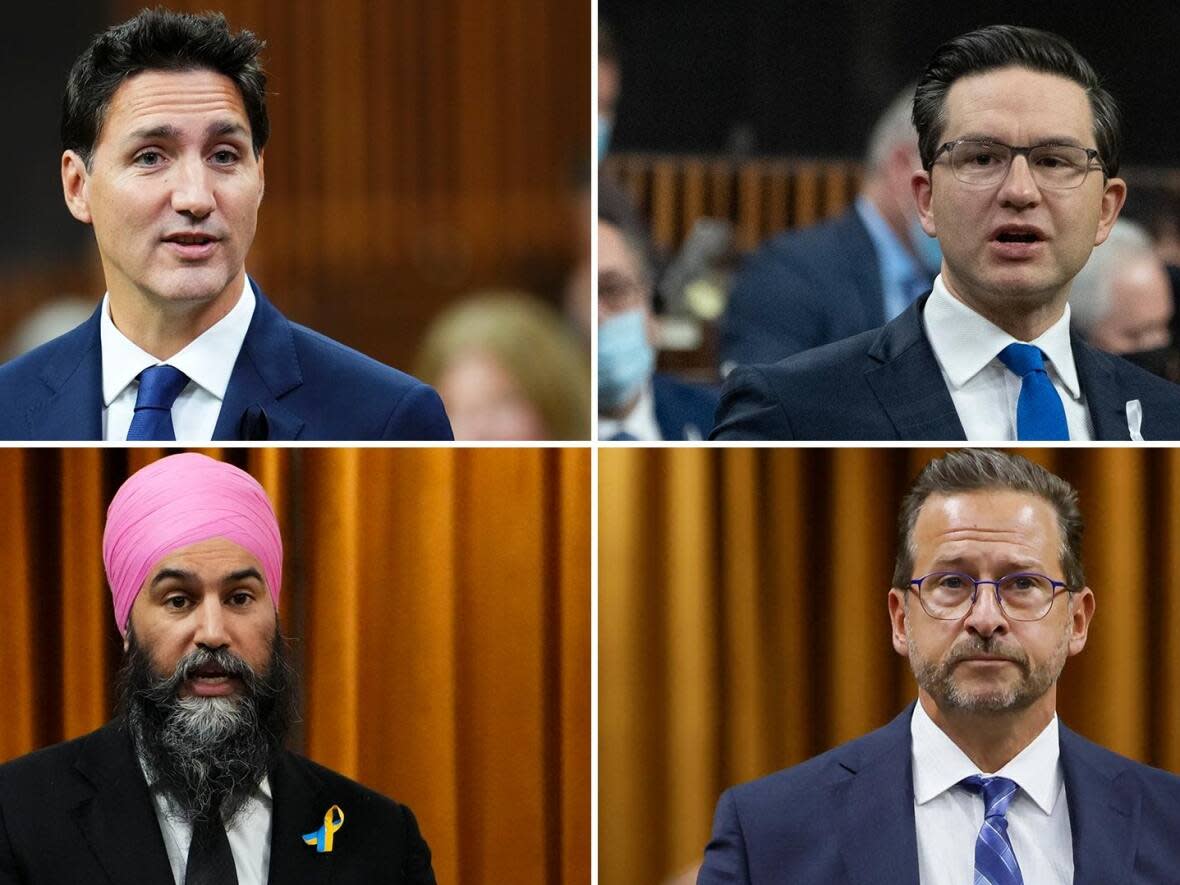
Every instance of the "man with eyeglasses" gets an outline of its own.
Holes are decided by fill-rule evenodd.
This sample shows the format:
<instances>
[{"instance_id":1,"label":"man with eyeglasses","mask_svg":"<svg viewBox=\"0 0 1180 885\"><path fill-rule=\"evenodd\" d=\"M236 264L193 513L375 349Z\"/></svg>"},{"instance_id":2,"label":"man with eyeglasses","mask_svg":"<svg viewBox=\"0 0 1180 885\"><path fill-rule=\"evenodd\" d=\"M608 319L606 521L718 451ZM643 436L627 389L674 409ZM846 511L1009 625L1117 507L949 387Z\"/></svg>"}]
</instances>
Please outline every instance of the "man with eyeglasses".
<instances>
[{"instance_id":1,"label":"man with eyeglasses","mask_svg":"<svg viewBox=\"0 0 1180 885\"><path fill-rule=\"evenodd\" d=\"M716 389L688 383L656 371L656 325L652 311L653 275L646 245L622 192L608 181L600 179L598 215L598 412L597 439L608 441L701 440L711 430L718 397Z\"/></svg>"},{"instance_id":2,"label":"man with eyeglasses","mask_svg":"<svg viewBox=\"0 0 1180 885\"><path fill-rule=\"evenodd\" d=\"M944 260L931 294L881 328L767 366L742 368L729 375L719 410L715 439L1180 440L1180 386L1158 379L1126 361L1098 351L1071 334L1067 299L1071 284L1094 248L1104 242L1124 202L1127 185L1118 177L1120 137L1117 106L1087 61L1060 36L1016 26L990 26L956 38L937 49L918 82L913 112L922 166L911 179L919 217L926 234L938 237Z\"/></svg>"},{"instance_id":3,"label":"man with eyeglasses","mask_svg":"<svg viewBox=\"0 0 1180 885\"><path fill-rule=\"evenodd\" d=\"M1082 652L1095 609L1095 594L1086 586L1080 557L1083 523L1075 490L1059 477L1019 456L985 449L962 449L935 460L924 468L901 504L895 569L888 604L894 649L909 660L918 686L918 699L887 726L795 767L729 790L721 796L698 885L844 883L1034 885L1175 882L1180 860L1180 777L1115 755L1067 729L1056 716L1056 684L1068 657Z\"/></svg>"}]
</instances>

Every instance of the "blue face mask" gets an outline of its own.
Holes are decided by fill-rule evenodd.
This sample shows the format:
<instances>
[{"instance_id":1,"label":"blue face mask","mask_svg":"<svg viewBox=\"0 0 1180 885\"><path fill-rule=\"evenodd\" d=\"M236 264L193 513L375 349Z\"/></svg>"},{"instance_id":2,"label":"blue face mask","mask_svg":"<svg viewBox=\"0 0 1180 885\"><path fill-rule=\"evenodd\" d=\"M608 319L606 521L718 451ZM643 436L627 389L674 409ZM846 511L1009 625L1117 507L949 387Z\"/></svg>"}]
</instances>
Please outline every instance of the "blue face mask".
<instances>
[{"instance_id":1,"label":"blue face mask","mask_svg":"<svg viewBox=\"0 0 1180 885\"><path fill-rule=\"evenodd\" d=\"M654 371L655 353L646 336L646 311L635 308L607 319L598 326L598 394L600 411L617 409L636 396Z\"/></svg>"},{"instance_id":2,"label":"blue face mask","mask_svg":"<svg viewBox=\"0 0 1180 885\"><path fill-rule=\"evenodd\" d=\"M607 116L600 113L598 117L597 142L597 161L600 163L604 160L609 148L613 127L613 121Z\"/></svg>"},{"instance_id":3,"label":"blue face mask","mask_svg":"<svg viewBox=\"0 0 1180 885\"><path fill-rule=\"evenodd\" d=\"M910 221L909 238L918 261L922 268L931 275L939 273L941 269L942 255L938 239L930 236L924 231L917 217L913 216Z\"/></svg>"}]
</instances>

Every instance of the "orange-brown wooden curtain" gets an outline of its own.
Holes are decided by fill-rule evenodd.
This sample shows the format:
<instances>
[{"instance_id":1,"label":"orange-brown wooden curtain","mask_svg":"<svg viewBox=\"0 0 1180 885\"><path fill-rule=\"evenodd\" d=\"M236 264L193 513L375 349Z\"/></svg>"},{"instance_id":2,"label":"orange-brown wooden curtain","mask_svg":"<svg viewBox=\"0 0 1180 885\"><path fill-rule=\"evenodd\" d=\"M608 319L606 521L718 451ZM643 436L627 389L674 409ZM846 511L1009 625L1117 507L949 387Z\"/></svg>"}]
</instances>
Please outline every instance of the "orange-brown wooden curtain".
<instances>
[{"instance_id":1,"label":"orange-brown wooden curtain","mask_svg":"<svg viewBox=\"0 0 1180 885\"><path fill-rule=\"evenodd\" d=\"M897 507L917 471L940 451L901 449L680 449L599 451L599 856L601 885L657 883L699 860L709 835L714 804L722 788L801 761L888 722L917 694L907 663L893 652L885 604L894 557ZM1059 711L1068 725L1120 753L1178 772L1180 764L1180 451L1164 449L1040 449L1020 452L1076 485L1087 524L1084 558L1098 608L1086 650L1068 662L1059 689Z\"/></svg>"},{"instance_id":2,"label":"orange-brown wooden curtain","mask_svg":"<svg viewBox=\"0 0 1180 885\"><path fill-rule=\"evenodd\" d=\"M432 849L440 883L589 882L590 776L590 451L583 449L310 449L238 449L210 452L249 470L264 484L276 505L286 546L282 614L303 678L303 721L294 742L305 754L413 807ZM111 716L111 679L122 655L101 563L101 534L106 504L127 474L163 454L160 450L0 449L0 557L6 566L6 588L0 595L0 672L5 673L5 713L0 735L0 761L98 727Z\"/></svg>"}]
</instances>

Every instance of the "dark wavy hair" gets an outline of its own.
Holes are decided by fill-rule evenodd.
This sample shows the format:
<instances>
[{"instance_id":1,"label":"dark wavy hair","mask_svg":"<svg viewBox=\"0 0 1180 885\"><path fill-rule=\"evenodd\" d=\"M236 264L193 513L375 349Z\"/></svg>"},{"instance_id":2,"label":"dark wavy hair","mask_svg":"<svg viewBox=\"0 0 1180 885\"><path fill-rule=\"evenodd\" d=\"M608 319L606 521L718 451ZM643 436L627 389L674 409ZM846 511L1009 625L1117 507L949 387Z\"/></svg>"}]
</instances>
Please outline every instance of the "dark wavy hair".
<instances>
[{"instance_id":1,"label":"dark wavy hair","mask_svg":"<svg viewBox=\"0 0 1180 885\"><path fill-rule=\"evenodd\" d=\"M62 103L61 137L63 149L77 152L89 168L111 98L125 79L147 70L183 71L208 69L231 78L241 94L251 129L253 149L257 157L269 137L269 123L265 100L266 77L258 57L266 44L247 29L231 35L225 16L219 13L189 14L158 8L144 10L131 19L97 35L75 62L69 75Z\"/></svg>"},{"instance_id":2,"label":"dark wavy hair","mask_svg":"<svg viewBox=\"0 0 1180 885\"><path fill-rule=\"evenodd\" d=\"M914 559L913 532L920 510L930 496L994 490L1007 490L1031 494L1048 502L1055 512L1060 533L1060 557L1066 585L1073 591L1086 586L1081 556L1084 524L1078 503L1078 494L1073 486L1043 467L1015 454L983 448L966 448L953 451L928 463L918 475L902 502L898 519L898 538L893 587L904 590L910 588Z\"/></svg>"},{"instance_id":3,"label":"dark wavy hair","mask_svg":"<svg viewBox=\"0 0 1180 885\"><path fill-rule=\"evenodd\" d=\"M964 76L1012 66L1063 76L1081 86L1088 97L1094 120L1094 136L1104 172L1109 178L1118 174L1121 148L1121 127L1118 107L1113 97L1102 85L1097 73L1069 42L1056 34L1032 28L1008 25L993 25L964 34L941 45L934 53L919 79L914 98L912 119L919 136L919 151L923 167L929 171L945 128L945 100L953 83Z\"/></svg>"}]
</instances>

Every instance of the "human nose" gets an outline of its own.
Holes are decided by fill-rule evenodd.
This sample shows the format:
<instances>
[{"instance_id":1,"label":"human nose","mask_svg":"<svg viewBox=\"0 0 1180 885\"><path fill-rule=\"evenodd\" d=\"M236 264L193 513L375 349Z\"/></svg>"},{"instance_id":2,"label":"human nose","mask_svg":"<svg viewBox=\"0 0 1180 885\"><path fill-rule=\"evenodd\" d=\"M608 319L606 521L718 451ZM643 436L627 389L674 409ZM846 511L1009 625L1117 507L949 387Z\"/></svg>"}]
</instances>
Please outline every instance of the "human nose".
<instances>
[{"instance_id":1,"label":"human nose","mask_svg":"<svg viewBox=\"0 0 1180 885\"><path fill-rule=\"evenodd\" d=\"M202 161L194 159L177 163L176 176L172 193L172 207L176 212L202 219L208 216L214 210L215 202L212 188L209 183L209 172Z\"/></svg>"},{"instance_id":2,"label":"human nose","mask_svg":"<svg viewBox=\"0 0 1180 885\"><path fill-rule=\"evenodd\" d=\"M1001 185L999 196L1001 204L1021 208L1033 205L1039 202L1041 194L1033 175L1026 155L1015 154L1012 159Z\"/></svg>"},{"instance_id":3,"label":"human nose","mask_svg":"<svg viewBox=\"0 0 1180 885\"><path fill-rule=\"evenodd\" d=\"M226 626L223 608L219 599L214 597L205 599L198 608L195 614L197 620L193 640L194 644L212 649L216 649L228 646L230 642Z\"/></svg>"},{"instance_id":4,"label":"human nose","mask_svg":"<svg viewBox=\"0 0 1180 885\"><path fill-rule=\"evenodd\" d=\"M991 581L979 581L976 586L973 604L967 615L966 626L982 637L986 638L997 632L1002 633L1007 632L1007 620L999 603L998 586Z\"/></svg>"}]
</instances>

